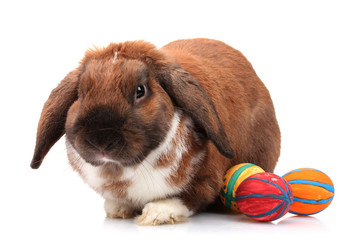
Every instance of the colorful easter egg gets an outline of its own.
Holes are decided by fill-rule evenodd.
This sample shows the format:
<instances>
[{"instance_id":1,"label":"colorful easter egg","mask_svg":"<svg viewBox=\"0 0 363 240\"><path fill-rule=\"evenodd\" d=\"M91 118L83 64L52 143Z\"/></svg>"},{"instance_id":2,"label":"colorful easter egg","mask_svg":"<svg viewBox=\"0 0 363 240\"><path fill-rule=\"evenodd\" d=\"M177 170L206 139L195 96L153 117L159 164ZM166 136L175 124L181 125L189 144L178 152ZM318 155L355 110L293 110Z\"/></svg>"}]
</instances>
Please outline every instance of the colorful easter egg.
<instances>
[{"instance_id":1,"label":"colorful easter egg","mask_svg":"<svg viewBox=\"0 0 363 240\"><path fill-rule=\"evenodd\" d=\"M283 178L288 181L291 186L293 193L294 197L294 201L291 207L290 212L295 214L304 215L310 215L318 213L322 211L327 208L330 204L334 196L334 187L333 183L329 177L324 173L316 169L308 168L303 168L294 170L284 175Z\"/></svg>"},{"instance_id":2,"label":"colorful easter egg","mask_svg":"<svg viewBox=\"0 0 363 240\"><path fill-rule=\"evenodd\" d=\"M236 202L241 212L252 219L260 221L273 221L285 215L288 211L293 201L292 191L290 186L284 179L277 175L270 173L257 173L247 178L241 183L236 192Z\"/></svg>"},{"instance_id":3,"label":"colorful easter egg","mask_svg":"<svg viewBox=\"0 0 363 240\"><path fill-rule=\"evenodd\" d=\"M227 207L237 212L240 212L236 203L235 198L235 193L240 183L248 177L254 174L264 172L264 170L258 166L250 163L243 163L234 166L228 170L224 178L224 184L220 192L220 198L226 207Z\"/></svg>"}]
</instances>

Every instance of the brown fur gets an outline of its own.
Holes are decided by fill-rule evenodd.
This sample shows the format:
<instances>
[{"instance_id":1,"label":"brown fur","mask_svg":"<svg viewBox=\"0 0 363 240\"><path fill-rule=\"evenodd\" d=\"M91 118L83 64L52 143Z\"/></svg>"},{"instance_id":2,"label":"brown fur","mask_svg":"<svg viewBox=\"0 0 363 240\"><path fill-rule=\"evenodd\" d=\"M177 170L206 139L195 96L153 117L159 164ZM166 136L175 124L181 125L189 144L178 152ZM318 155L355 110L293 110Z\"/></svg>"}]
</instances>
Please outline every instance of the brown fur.
<instances>
[{"instance_id":1,"label":"brown fur","mask_svg":"<svg viewBox=\"0 0 363 240\"><path fill-rule=\"evenodd\" d=\"M180 66L196 78L206 91L212 100L224 127L227 135L236 154L232 162L228 164L230 166L237 163L242 159L257 164L267 171L272 172L276 164L280 150L280 132L277 123L271 99L268 91L258 77L250 64L242 54L223 43L206 39L198 39L194 41L180 40L167 45L163 49L167 50L170 55L177 59ZM214 147L210 145L212 149L214 152ZM213 156L218 156L218 154L213 154Z\"/></svg>"},{"instance_id":2,"label":"brown fur","mask_svg":"<svg viewBox=\"0 0 363 240\"><path fill-rule=\"evenodd\" d=\"M103 185L102 191L111 191L117 199L125 199L127 195L127 189L130 184L130 182L126 181L113 181L108 184Z\"/></svg>"},{"instance_id":3,"label":"brown fur","mask_svg":"<svg viewBox=\"0 0 363 240\"><path fill-rule=\"evenodd\" d=\"M68 140L89 163L99 167L97 155L105 152L125 166L135 166L166 137L169 124L176 109L181 109L185 115L182 120L178 130L179 137L185 126L191 130L185 135L190 145L188 152L183 155L180 166L169 178L170 184L184 189L178 195L191 210L195 211L213 202L218 194L226 170L233 165L243 162L255 163L271 173L274 169L280 153L280 133L269 92L256 74L251 65L240 52L219 41L204 39L192 39L175 41L158 50L151 44L141 41L110 44L107 48L88 51L77 69L70 73L51 94L45 105L39 122L36 147L31 167L38 168L52 145L66 132ZM110 180L110 184L104 185L104 190L115 192L118 198L124 198L129 183L111 180L122 176L122 166L106 163L101 176ZM155 167L164 167L173 163L175 156L170 152L159 159ZM135 90L137 85L146 85L145 97L135 100ZM202 151L205 155L197 165L191 165L192 158ZM194 125L186 126L186 116L192 119ZM79 166L71 161L72 167L82 175Z\"/></svg>"}]
</instances>

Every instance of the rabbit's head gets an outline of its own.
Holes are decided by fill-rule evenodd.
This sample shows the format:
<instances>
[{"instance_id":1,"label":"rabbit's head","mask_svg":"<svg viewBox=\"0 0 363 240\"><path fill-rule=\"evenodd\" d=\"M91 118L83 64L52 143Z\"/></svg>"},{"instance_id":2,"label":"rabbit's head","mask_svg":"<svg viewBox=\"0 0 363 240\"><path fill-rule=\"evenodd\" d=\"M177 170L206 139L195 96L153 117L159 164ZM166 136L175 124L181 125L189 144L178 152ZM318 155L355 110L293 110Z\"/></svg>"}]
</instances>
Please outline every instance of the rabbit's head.
<instances>
[{"instance_id":1,"label":"rabbit's head","mask_svg":"<svg viewBox=\"0 0 363 240\"><path fill-rule=\"evenodd\" d=\"M64 80L53 90L44 106L39 122L36 145L31 167L38 168L48 151L59 138L65 133L68 141L79 154L89 163L96 166L108 161L115 162L124 166L131 166L139 163L166 138L169 129L176 109L180 109L192 119L201 137L205 137L211 140L221 153L227 157L232 158L234 154L212 101L206 92L196 79L174 62L168 55L157 49L151 44L141 41L110 45L106 48L87 51L78 68L68 74Z\"/></svg>"}]
</instances>

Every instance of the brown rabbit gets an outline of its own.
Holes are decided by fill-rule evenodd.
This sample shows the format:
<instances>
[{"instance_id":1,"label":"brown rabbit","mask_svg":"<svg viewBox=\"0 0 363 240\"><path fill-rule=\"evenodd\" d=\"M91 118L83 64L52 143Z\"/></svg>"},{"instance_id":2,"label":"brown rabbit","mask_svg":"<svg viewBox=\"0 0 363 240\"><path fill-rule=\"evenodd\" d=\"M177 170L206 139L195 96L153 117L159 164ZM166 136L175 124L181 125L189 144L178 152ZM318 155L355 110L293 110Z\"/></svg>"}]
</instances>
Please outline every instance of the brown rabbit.
<instances>
[{"instance_id":1,"label":"brown rabbit","mask_svg":"<svg viewBox=\"0 0 363 240\"><path fill-rule=\"evenodd\" d=\"M182 221L215 200L223 183L223 177L227 169L238 163L249 162L259 165L266 171L272 172L278 159L280 150L280 133L271 99L268 91L258 77L250 64L240 52L219 41L207 39L191 39L172 42L160 49L149 43L140 41L111 44L106 48L87 51L78 68L68 74L62 82L53 90L44 106L39 123L35 151L31 167L38 168L49 150L65 132L68 157L71 165L88 184L105 198L105 209L108 217L117 217L126 218L141 213L137 220L138 224L155 224L172 223Z\"/></svg>"}]
</instances>

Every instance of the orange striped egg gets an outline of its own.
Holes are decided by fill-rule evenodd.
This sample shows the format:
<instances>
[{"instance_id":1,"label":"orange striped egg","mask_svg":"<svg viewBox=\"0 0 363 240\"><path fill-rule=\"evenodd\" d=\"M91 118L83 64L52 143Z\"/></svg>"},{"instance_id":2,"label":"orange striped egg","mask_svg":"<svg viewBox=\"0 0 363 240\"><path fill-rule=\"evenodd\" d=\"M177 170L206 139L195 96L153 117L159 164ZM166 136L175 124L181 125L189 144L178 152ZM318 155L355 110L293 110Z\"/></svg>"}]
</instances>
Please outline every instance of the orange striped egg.
<instances>
[{"instance_id":1,"label":"orange striped egg","mask_svg":"<svg viewBox=\"0 0 363 240\"><path fill-rule=\"evenodd\" d=\"M294 170L284 175L283 177L291 186L293 192L294 200L292 204L289 212L292 213L302 215L310 215L318 213L322 211L329 206L334 196L334 187L333 183L329 177L324 173L316 169L308 168L303 168Z\"/></svg>"}]
</instances>

